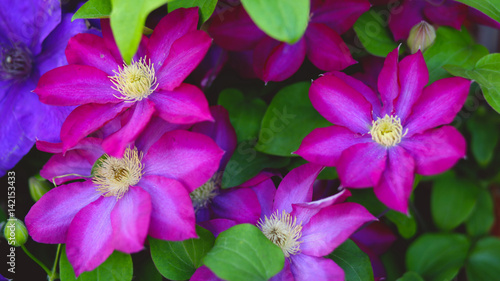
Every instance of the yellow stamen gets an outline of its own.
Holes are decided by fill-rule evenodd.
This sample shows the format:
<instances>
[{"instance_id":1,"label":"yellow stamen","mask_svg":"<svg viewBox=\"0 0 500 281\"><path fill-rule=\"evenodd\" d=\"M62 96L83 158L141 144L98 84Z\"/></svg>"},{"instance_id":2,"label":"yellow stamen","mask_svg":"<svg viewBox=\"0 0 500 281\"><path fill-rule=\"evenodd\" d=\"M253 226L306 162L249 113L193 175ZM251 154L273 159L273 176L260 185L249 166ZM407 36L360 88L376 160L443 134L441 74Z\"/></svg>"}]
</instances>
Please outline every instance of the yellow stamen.
<instances>
[{"instance_id":1,"label":"yellow stamen","mask_svg":"<svg viewBox=\"0 0 500 281\"><path fill-rule=\"evenodd\" d=\"M158 86L157 80L155 74L154 63L153 65L149 59L147 62L145 58L142 58L138 61L132 61L131 65L124 64L122 68L118 66L118 71L112 70L116 74L109 77L114 85L113 89L119 92L122 95L114 95L116 98L121 99L127 102L133 102L142 100L143 98L147 98L151 93L155 91Z\"/></svg>"},{"instance_id":2,"label":"yellow stamen","mask_svg":"<svg viewBox=\"0 0 500 281\"><path fill-rule=\"evenodd\" d=\"M221 183L222 177L222 173L216 172L207 182L190 193L190 197L192 201L194 207L196 211L205 207L217 196L219 187Z\"/></svg>"},{"instance_id":3,"label":"yellow stamen","mask_svg":"<svg viewBox=\"0 0 500 281\"><path fill-rule=\"evenodd\" d=\"M301 222L297 224L296 218L283 210L281 215L278 210L269 217L265 216L264 222L261 218L258 223L258 226L266 237L276 245L280 247L286 257L300 253L300 247L301 241L297 241L301 238L302 232L302 227Z\"/></svg>"},{"instance_id":4,"label":"yellow stamen","mask_svg":"<svg viewBox=\"0 0 500 281\"><path fill-rule=\"evenodd\" d=\"M400 118L396 116L390 116L386 114L382 119L378 117L376 121L372 121L372 127L369 132L372 136L372 139L383 146L390 147L394 146L401 142L401 140L407 133L407 129L403 134L403 128L401 124Z\"/></svg>"}]
</instances>

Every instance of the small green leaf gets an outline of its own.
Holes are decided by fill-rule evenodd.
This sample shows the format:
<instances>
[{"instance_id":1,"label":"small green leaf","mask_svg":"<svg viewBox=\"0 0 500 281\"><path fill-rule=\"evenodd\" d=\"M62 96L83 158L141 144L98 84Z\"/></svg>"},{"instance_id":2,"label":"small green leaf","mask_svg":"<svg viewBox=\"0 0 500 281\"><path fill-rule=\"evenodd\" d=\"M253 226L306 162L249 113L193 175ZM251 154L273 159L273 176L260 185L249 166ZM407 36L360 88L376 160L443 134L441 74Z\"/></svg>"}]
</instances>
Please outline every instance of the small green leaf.
<instances>
[{"instance_id":1,"label":"small green leaf","mask_svg":"<svg viewBox=\"0 0 500 281\"><path fill-rule=\"evenodd\" d=\"M409 271L411 272L406 272L402 277L397 279L396 281L424 281L424 280L418 273Z\"/></svg>"},{"instance_id":2,"label":"small green leaf","mask_svg":"<svg viewBox=\"0 0 500 281\"><path fill-rule=\"evenodd\" d=\"M271 102L262 120L262 124L259 135L259 140L256 146L256 150L269 154L289 157L295 155L291 154L298 149L304 137L308 135L315 128L331 126L332 124L326 120L315 110L310 101L308 93L311 82L300 82L288 86L280 90L275 96Z\"/></svg>"},{"instance_id":3,"label":"small green leaf","mask_svg":"<svg viewBox=\"0 0 500 281\"><path fill-rule=\"evenodd\" d=\"M413 271L421 275L424 280L429 281L442 281L451 280L456 276L466 259L470 243L464 235L453 233L448 234L438 233L426 233L415 240L410 246L406 254L406 263L408 271Z\"/></svg>"},{"instance_id":4,"label":"small green leaf","mask_svg":"<svg viewBox=\"0 0 500 281\"><path fill-rule=\"evenodd\" d=\"M111 4L110 0L89 0L76 11L72 18L72 21L76 19L101 18L106 18L110 16L111 12Z\"/></svg>"},{"instance_id":5,"label":"small green leaf","mask_svg":"<svg viewBox=\"0 0 500 281\"><path fill-rule=\"evenodd\" d=\"M168 3L168 11L169 13L179 8L184 8L199 7L201 16L201 21L202 23L208 20L214 11L217 4L217 0L169 0Z\"/></svg>"},{"instance_id":6,"label":"small green leaf","mask_svg":"<svg viewBox=\"0 0 500 281\"><path fill-rule=\"evenodd\" d=\"M352 240L348 239L342 244L333 251L328 257L334 261L344 270L345 276L345 281L367 281L374 280L373 272L370 260L367 254L362 251Z\"/></svg>"},{"instance_id":7,"label":"small green leaf","mask_svg":"<svg viewBox=\"0 0 500 281\"><path fill-rule=\"evenodd\" d=\"M395 42L386 22L378 11L371 8L369 11L361 15L356 22L353 27L359 39L364 47L370 54L381 57L386 57L388 53L397 48L399 45Z\"/></svg>"},{"instance_id":8,"label":"small green leaf","mask_svg":"<svg viewBox=\"0 0 500 281\"><path fill-rule=\"evenodd\" d=\"M391 210L387 212L385 216L398 227L398 231L403 238L408 239L414 236L417 230L417 224L414 217L410 213L410 217L402 213Z\"/></svg>"},{"instance_id":9,"label":"small green leaf","mask_svg":"<svg viewBox=\"0 0 500 281\"><path fill-rule=\"evenodd\" d=\"M500 239L493 237L486 237L486 238L479 240L473 248L469 256L466 266L466 273L469 281L485 281L498 280L500 273Z\"/></svg>"},{"instance_id":10,"label":"small green leaf","mask_svg":"<svg viewBox=\"0 0 500 281\"><path fill-rule=\"evenodd\" d=\"M493 159L495 148L497 145L500 135L499 127L497 123L487 118L482 118L475 115L466 123L468 129L471 133L471 149L475 159L480 165L484 167L488 165L491 161Z\"/></svg>"},{"instance_id":11,"label":"small green leaf","mask_svg":"<svg viewBox=\"0 0 500 281\"><path fill-rule=\"evenodd\" d=\"M304 34L309 21L310 7L310 0L283 0L277 1L255 0L241 0L242 3L245 9L256 25L268 35L273 38L279 41L283 41L292 44L298 41Z\"/></svg>"},{"instance_id":12,"label":"small green leaf","mask_svg":"<svg viewBox=\"0 0 500 281\"><path fill-rule=\"evenodd\" d=\"M453 173L448 173L437 179L433 187L431 195L431 210L434 221L439 228L443 230L451 230L453 229L465 221L472 212L476 203L478 193L480 190L472 181L457 178Z\"/></svg>"},{"instance_id":13,"label":"small green leaf","mask_svg":"<svg viewBox=\"0 0 500 281\"><path fill-rule=\"evenodd\" d=\"M474 209L469 217L466 222L466 229L468 234L472 236L478 236L485 235L489 233L493 225L495 220L493 200L492 196L489 190L483 188L478 195L476 204Z\"/></svg>"},{"instance_id":14,"label":"small green leaf","mask_svg":"<svg viewBox=\"0 0 500 281\"><path fill-rule=\"evenodd\" d=\"M116 281L127 281L132 280L133 274L133 265L131 256L117 251L114 252L107 258L108 259L92 271L88 272L84 272L76 279L73 268L69 262L64 247L61 254L59 266L60 268L60 277L61 281L93 281L97 280Z\"/></svg>"},{"instance_id":15,"label":"small green leaf","mask_svg":"<svg viewBox=\"0 0 500 281\"><path fill-rule=\"evenodd\" d=\"M151 256L157 268L164 277L171 280L186 280L190 278L198 267L201 266L202 259L209 250L213 247L215 239L214 235L209 231L201 227L197 226L196 229L199 239L189 239L182 241L167 241L149 238L149 240L151 247Z\"/></svg>"},{"instance_id":16,"label":"small green leaf","mask_svg":"<svg viewBox=\"0 0 500 281\"><path fill-rule=\"evenodd\" d=\"M354 202L359 204L363 206L374 216L378 216L388 209L386 206L378 200L373 191L373 189L350 189L352 195L346 200L349 202Z\"/></svg>"},{"instance_id":17,"label":"small green leaf","mask_svg":"<svg viewBox=\"0 0 500 281\"><path fill-rule=\"evenodd\" d=\"M264 235L256 226L248 224L239 224L219 234L211 251L207 254L203 260L204 264L208 267L220 278L231 281L252 281L267 280L281 271L284 265L284 256L282 250L265 237Z\"/></svg>"},{"instance_id":18,"label":"small green leaf","mask_svg":"<svg viewBox=\"0 0 500 281\"><path fill-rule=\"evenodd\" d=\"M498 22L500 22L500 1L498 0L457 0L457 2L461 2L467 5L475 8L484 13L493 19Z\"/></svg>"}]
</instances>

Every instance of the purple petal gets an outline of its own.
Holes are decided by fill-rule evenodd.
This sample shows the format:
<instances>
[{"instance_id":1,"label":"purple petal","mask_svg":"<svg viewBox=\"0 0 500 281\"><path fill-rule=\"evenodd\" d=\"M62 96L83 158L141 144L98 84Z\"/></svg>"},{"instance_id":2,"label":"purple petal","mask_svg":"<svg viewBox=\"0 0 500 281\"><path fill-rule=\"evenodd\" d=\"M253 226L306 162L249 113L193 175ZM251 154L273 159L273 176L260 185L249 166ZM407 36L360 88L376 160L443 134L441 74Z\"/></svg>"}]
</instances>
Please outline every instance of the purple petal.
<instances>
[{"instance_id":1,"label":"purple petal","mask_svg":"<svg viewBox=\"0 0 500 281\"><path fill-rule=\"evenodd\" d=\"M100 22L101 26L102 34L106 47L113 56L117 62L122 62L123 60L117 45L114 39L110 24L110 20L107 18L102 18Z\"/></svg>"},{"instance_id":2,"label":"purple petal","mask_svg":"<svg viewBox=\"0 0 500 281\"><path fill-rule=\"evenodd\" d=\"M295 280L295 279L292 273L290 264L291 260L292 259L285 259L284 267L283 268L280 272L268 280L271 281L286 281Z\"/></svg>"},{"instance_id":3,"label":"purple petal","mask_svg":"<svg viewBox=\"0 0 500 281\"><path fill-rule=\"evenodd\" d=\"M471 7L469 7L468 12L468 17L472 22L476 22L476 23L489 26L498 29L500 29L500 23L494 20L490 17L476 9Z\"/></svg>"},{"instance_id":4,"label":"purple petal","mask_svg":"<svg viewBox=\"0 0 500 281\"><path fill-rule=\"evenodd\" d=\"M48 243L53 244L66 242L66 235L71 222L77 213L83 208L100 197L100 193L96 191L96 188L90 179L84 182L76 182L54 188L45 194L40 200L35 203L26 216L25 222L30 235L34 240L40 243Z\"/></svg>"},{"instance_id":5,"label":"purple petal","mask_svg":"<svg viewBox=\"0 0 500 281\"><path fill-rule=\"evenodd\" d=\"M370 2L366 0L352 0L346 1L328 0L324 1L320 0L313 0L311 3L311 23L324 23L339 34L342 34L351 28L359 17L371 7Z\"/></svg>"},{"instance_id":6,"label":"purple petal","mask_svg":"<svg viewBox=\"0 0 500 281\"><path fill-rule=\"evenodd\" d=\"M264 218L264 216L271 216L273 209L272 210L273 205L273 201L275 196L276 190L274 183L271 179L268 179L251 188L257 196L258 200L260 204L261 213L260 214L260 218Z\"/></svg>"},{"instance_id":7,"label":"purple petal","mask_svg":"<svg viewBox=\"0 0 500 281\"><path fill-rule=\"evenodd\" d=\"M115 197L100 197L99 199L86 206L76 214L68 230L66 246L66 253L69 261L72 265L74 269L76 278L84 271L90 271L94 269L104 262L114 250L113 243L113 231L111 221L111 213L117 201Z\"/></svg>"},{"instance_id":8,"label":"purple petal","mask_svg":"<svg viewBox=\"0 0 500 281\"><path fill-rule=\"evenodd\" d=\"M274 176L282 177L281 176L281 174L277 172L265 171L261 171L256 176L241 184L240 183L240 187L252 187L257 185L269 179Z\"/></svg>"},{"instance_id":9,"label":"purple petal","mask_svg":"<svg viewBox=\"0 0 500 281\"><path fill-rule=\"evenodd\" d=\"M386 168L382 175L378 184L374 186L374 190L375 194L380 201L390 208L406 214L408 210L408 203L413 187L415 167L415 162L411 155L401 146L396 146L388 149L388 152Z\"/></svg>"},{"instance_id":10,"label":"purple petal","mask_svg":"<svg viewBox=\"0 0 500 281\"><path fill-rule=\"evenodd\" d=\"M334 195L315 201L303 203L292 204L293 210L291 214L298 219L296 221L301 221L302 225L306 225L312 217L318 213L322 209L329 206L336 204L343 203L351 194L347 189L343 189L342 191Z\"/></svg>"},{"instance_id":11,"label":"purple petal","mask_svg":"<svg viewBox=\"0 0 500 281\"><path fill-rule=\"evenodd\" d=\"M396 5L390 9L389 27L392 32L394 36L395 41L406 40L412 27L418 23L423 20L423 8L425 5L425 1L403 1L400 5Z\"/></svg>"},{"instance_id":12,"label":"purple petal","mask_svg":"<svg viewBox=\"0 0 500 281\"><path fill-rule=\"evenodd\" d=\"M352 57L348 48L339 34L324 24L320 23L310 23L305 34L307 45L307 56L312 63L317 67L322 70L328 71L341 70L357 62Z\"/></svg>"},{"instance_id":13,"label":"purple petal","mask_svg":"<svg viewBox=\"0 0 500 281\"><path fill-rule=\"evenodd\" d=\"M466 100L471 82L461 77L452 77L439 80L424 89L422 94L419 99L415 104L405 126L405 130L408 130L407 138L414 134L421 133L429 129L452 122L457 113L459 112Z\"/></svg>"},{"instance_id":14,"label":"purple petal","mask_svg":"<svg viewBox=\"0 0 500 281\"><path fill-rule=\"evenodd\" d=\"M398 60L399 52L399 47L389 53L387 57L384 61L383 67L379 74L377 87L380 93L383 106L383 115L387 114L390 115L393 113L394 101L400 93L400 87L398 74L399 72Z\"/></svg>"},{"instance_id":15,"label":"purple petal","mask_svg":"<svg viewBox=\"0 0 500 281\"><path fill-rule=\"evenodd\" d=\"M457 129L451 126L443 126L443 127L427 131L421 134L414 135L410 138L403 138L403 140L400 144L415 159L416 173L424 175L433 175L441 173L449 169L460 159L465 157L466 153L466 143L464 138Z\"/></svg>"},{"instance_id":16,"label":"purple petal","mask_svg":"<svg viewBox=\"0 0 500 281\"><path fill-rule=\"evenodd\" d=\"M292 256L291 266L291 270L296 281L297 280L312 280L319 281L340 280L344 280L344 271L332 260L320 257L316 257L310 256L303 254Z\"/></svg>"},{"instance_id":17,"label":"purple petal","mask_svg":"<svg viewBox=\"0 0 500 281\"><path fill-rule=\"evenodd\" d=\"M188 129L188 125L182 125L169 123L162 119L158 117L153 116L146 127L142 131L139 137L136 139L135 144L136 147L145 154L146 154L151 146L157 141L167 132L180 129Z\"/></svg>"},{"instance_id":18,"label":"purple petal","mask_svg":"<svg viewBox=\"0 0 500 281\"><path fill-rule=\"evenodd\" d=\"M137 252L143 249L143 245L148 232L152 207L150 195L139 187L130 187L127 192L122 198L118 199L116 205L111 214L111 222L113 230L114 248L117 250L127 253L132 253Z\"/></svg>"},{"instance_id":19,"label":"purple petal","mask_svg":"<svg viewBox=\"0 0 500 281\"><path fill-rule=\"evenodd\" d=\"M344 150L356 144L370 142L372 141L370 134L361 135L353 132L347 128L333 125L329 127L315 129L308 135L304 138L298 150L294 153L299 155L310 162L327 166L336 166L341 155Z\"/></svg>"},{"instance_id":20,"label":"purple petal","mask_svg":"<svg viewBox=\"0 0 500 281\"><path fill-rule=\"evenodd\" d=\"M387 154L386 148L374 142L368 142L354 145L345 150L338 161L337 170L342 186L346 187L357 188L369 187L378 183L382 173L385 169Z\"/></svg>"},{"instance_id":21,"label":"purple petal","mask_svg":"<svg viewBox=\"0 0 500 281\"><path fill-rule=\"evenodd\" d=\"M203 265L204 266L198 267L192 276L191 275L190 281L223 281L223 279L218 278L209 268Z\"/></svg>"},{"instance_id":22,"label":"purple petal","mask_svg":"<svg viewBox=\"0 0 500 281\"><path fill-rule=\"evenodd\" d=\"M316 215L311 218L307 224L303 226L302 233L301 243L300 247L302 254L320 257L327 255L340 245L361 226L365 223L377 219L361 205L354 203L343 203L334 205L321 209Z\"/></svg>"},{"instance_id":23,"label":"purple petal","mask_svg":"<svg viewBox=\"0 0 500 281\"><path fill-rule=\"evenodd\" d=\"M218 218L223 218L232 220L239 224L240 223L256 224L261 215L261 210L258 198L253 190L249 188L237 188L223 192L214 198L211 205L211 208L214 214Z\"/></svg>"},{"instance_id":24,"label":"purple petal","mask_svg":"<svg viewBox=\"0 0 500 281\"><path fill-rule=\"evenodd\" d=\"M328 75L319 78L314 81L309 91L310 98L313 105L318 112L329 121L336 125L346 127L352 131L362 134L366 134L370 129L372 121L372 106L361 94L339 78L332 75Z\"/></svg>"},{"instance_id":25,"label":"purple petal","mask_svg":"<svg viewBox=\"0 0 500 281\"><path fill-rule=\"evenodd\" d=\"M178 87L173 90L173 91L159 90L152 94L149 98L151 100L155 103L155 108L161 118L170 123L183 124L190 124L205 121L209 121L213 119L210 113L208 103L205 96L201 90L195 86L183 83Z\"/></svg>"},{"instance_id":26,"label":"purple petal","mask_svg":"<svg viewBox=\"0 0 500 281\"><path fill-rule=\"evenodd\" d=\"M184 187L178 181L160 176L148 175L144 175L137 185L149 193L152 207L150 223L149 224L149 235L154 238L159 239L173 241L179 241L197 237L195 229L195 216L193 207L188 193Z\"/></svg>"},{"instance_id":27,"label":"purple petal","mask_svg":"<svg viewBox=\"0 0 500 281\"><path fill-rule=\"evenodd\" d=\"M424 14L433 24L450 26L458 30L459 30L466 18L468 13L468 8L466 5L452 1L444 1L439 5L433 5L432 3L428 3L423 10Z\"/></svg>"},{"instance_id":28,"label":"purple petal","mask_svg":"<svg viewBox=\"0 0 500 281\"><path fill-rule=\"evenodd\" d=\"M280 183L276 192L273 206L273 210L285 211L291 214L292 208L292 204L297 203L310 202L312 198L313 184L319 174L323 168L323 166L310 163L307 163L290 171Z\"/></svg>"},{"instance_id":29,"label":"purple petal","mask_svg":"<svg viewBox=\"0 0 500 281\"><path fill-rule=\"evenodd\" d=\"M387 225L379 221L377 221L368 225L362 229L358 231L351 236L351 239L356 242L357 245L361 244L372 250L375 254L380 255L388 251L390 247L398 238Z\"/></svg>"},{"instance_id":30,"label":"purple petal","mask_svg":"<svg viewBox=\"0 0 500 281\"><path fill-rule=\"evenodd\" d=\"M214 219L208 221L200 222L199 225L208 230L212 232L216 238L221 232L222 232L228 229L237 224L237 223L231 220L225 219Z\"/></svg>"}]
</instances>

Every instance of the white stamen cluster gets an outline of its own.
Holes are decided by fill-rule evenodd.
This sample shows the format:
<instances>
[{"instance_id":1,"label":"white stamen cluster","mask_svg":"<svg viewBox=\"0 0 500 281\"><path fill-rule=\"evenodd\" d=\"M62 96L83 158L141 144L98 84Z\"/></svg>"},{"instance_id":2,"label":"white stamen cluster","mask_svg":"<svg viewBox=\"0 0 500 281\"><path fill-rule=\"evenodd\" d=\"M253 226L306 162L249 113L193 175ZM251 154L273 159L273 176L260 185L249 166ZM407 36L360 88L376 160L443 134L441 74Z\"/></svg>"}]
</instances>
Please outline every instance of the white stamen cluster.
<instances>
[{"instance_id":1,"label":"white stamen cluster","mask_svg":"<svg viewBox=\"0 0 500 281\"><path fill-rule=\"evenodd\" d=\"M118 71L112 70L116 74L113 76L108 76L114 85L113 89L121 93L121 95L114 95L116 98L121 99L127 102L132 102L139 101L147 97L157 89L158 85L155 74L154 63L153 65L149 59L147 62L145 58L142 58L138 61L132 61L131 65L124 64L122 68L118 66Z\"/></svg>"},{"instance_id":2,"label":"white stamen cluster","mask_svg":"<svg viewBox=\"0 0 500 281\"><path fill-rule=\"evenodd\" d=\"M276 245L280 247L286 257L300 253L300 247L301 241L299 241L302 235L302 222L298 223L295 217L283 210L281 215L278 210L268 218L266 215L264 220L259 220L258 226L266 237Z\"/></svg>"},{"instance_id":3,"label":"white stamen cluster","mask_svg":"<svg viewBox=\"0 0 500 281\"><path fill-rule=\"evenodd\" d=\"M378 117L376 121L372 121L372 126L369 133L374 141L382 145L387 147L391 147L396 145L401 142L401 139L407 134L406 130L403 134L403 128L401 124L400 118L396 116L390 116L386 114L382 119Z\"/></svg>"},{"instance_id":4,"label":"white stamen cluster","mask_svg":"<svg viewBox=\"0 0 500 281\"><path fill-rule=\"evenodd\" d=\"M222 177L222 173L217 172L204 184L196 189L190 193L190 197L192 201L195 211L204 208L218 195L218 191L221 183Z\"/></svg>"},{"instance_id":5,"label":"white stamen cluster","mask_svg":"<svg viewBox=\"0 0 500 281\"><path fill-rule=\"evenodd\" d=\"M117 158L105 155L105 156L101 163L96 168L92 181L100 188L96 189L105 197L114 196L119 200L128 191L129 187L138 183L142 176L144 167L141 162L143 154L138 152L136 148L133 149L127 148L122 158Z\"/></svg>"}]
</instances>

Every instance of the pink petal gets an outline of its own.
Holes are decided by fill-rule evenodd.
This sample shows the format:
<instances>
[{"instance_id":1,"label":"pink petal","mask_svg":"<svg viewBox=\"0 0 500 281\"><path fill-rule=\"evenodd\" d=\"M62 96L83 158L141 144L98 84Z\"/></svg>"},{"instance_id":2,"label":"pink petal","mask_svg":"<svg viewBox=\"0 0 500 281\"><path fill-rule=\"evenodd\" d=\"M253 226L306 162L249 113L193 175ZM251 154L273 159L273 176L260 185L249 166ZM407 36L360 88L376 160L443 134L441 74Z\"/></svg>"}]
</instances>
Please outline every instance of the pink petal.
<instances>
[{"instance_id":1,"label":"pink petal","mask_svg":"<svg viewBox=\"0 0 500 281\"><path fill-rule=\"evenodd\" d=\"M195 216L193 207L188 193L182 185L178 181L160 176L150 175L144 175L137 185L149 193L152 207L149 228L149 235L154 238L163 240L178 241L197 237L195 229Z\"/></svg>"},{"instance_id":2,"label":"pink petal","mask_svg":"<svg viewBox=\"0 0 500 281\"><path fill-rule=\"evenodd\" d=\"M106 47L113 56L117 62L122 62L123 60L114 38L110 25L110 21L108 18L104 18L100 20L101 28L104 41Z\"/></svg>"},{"instance_id":3,"label":"pink petal","mask_svg":"<svg viewBox=\"0 0 500 281\"><path fill-rule=\"evenodd\" d=\"M114 248L122 252L129 253L133 253L142 250L148 232L152 207L150 195L145 191L139 187L129 187L127 193L122 198L118 199L116 205L111 214L111 221L113 230Z\"/></svg>"},{"instance_id":4,"label":"pink petal","mask_svg":"<svg viewBox=\"0 0 500 281\"><path fill-rule=\"evenodd\" d=\"M149 122L154 112L154 103L146 99L135 103L135 108L132 108L133 112L129 120L121 129L109 136L103 141L102 145L107 154L114 157L121 158L125 150L139 135Z\"/></svg>"},{"instance_id":5,"label":"pink petal","mask_svg":"<svg viewBox=\"0 0 500 281\"><path fill-rule=\"evenodd\" d=\"M339 78L332 75L328 75L319 78L314 81L309 91L310 98L313 105L318 112L329 121L336 125L346 127L352 131L361 134L366 134L370 129L372 121L372 106L361 94Z\"/></svg>"},{"instance_id":6,"label":"pink petal","mask_svg":"<svg viewBox=\"0 0 500 281\"><path fill-rule=\"evenodd\" d=\"M336 166L341 155L344 150L356 144L370 142L372 141L370 134L361 135L353 132L347 128L333 125L329 127L315 129L308 135L304 138L298 150L294 153L299 155L310 162L327 166Z\"/></svg>"},{"instance_id":7,"label":"pink petal","mask_svg":"<svg viewBox=\"0 0 500 281\"><path fill-rule=\"evenodd\" d=\"M343 189L342 191L334 195L315 201L303 203L292 204L293 210L291 214L298 219L296 221L301 221L303 226L309 222L310 218L317 214L321 210L326 207L336 204L342 203L352 194L347 189Z\"/></svg>"},{"instance_id":8,"label":"pink petal","mask_svg":"<svg viewBox=\"0 0 500 281\"><path fill-rule=\"evenodd\" d=\"M311 23L321 23L325 24L339 34L342 34L351 28L359 17L370 8L370 2L366 0L351 0L347 1L327 0L313 0L311 3Z\"/></svg>"},{"instance_id":9,"label":"pink petal","mask_svg":"<svg viewBox=\"0 0 500 281\"><path fill-rule=\"evenodd\" d=\"M390 5L393 6L390 10L389 27L392 32L394 36L395 41L406 40L412 27L418 23L423 20L423 8L425 5L425 1L405 1L398 5Z\"/></svg>"},{"instance_id":10,"label":"pink petal","mask_svg":"<svg viewBox=\"0 0 500 281\"><path fill-rule=\"evenodd\" d=\"M378 184L374 186L374 190L375 194L380 201L390 208L406 214L408 210L408 203L413 187L415 167L415 162L411 155L401 146L394 146L388 150L388 157L385 171L383 173Z\"/></svg>"},{"instance_id":11,"label":"pink petal","mask_svg":"<svg viewBox=\"0 0 500 281\"><path fill-rule=\"evenodd\" d=\"M291 260L286 258L285 261L283 269L277 274L268 280L271 281L286 281L295 280L295 279L292 273L290 264Z\"/></svg>"},{"instance_id":12,"label":"pink petal","mask_svg":"<svg viewBox=\"0 0 500 281\"><path fill-rule=\"evenodd\" d=\"M383 223L384 222L376 221L369 224L365 227L353 234L350 238L357 244L362 244L371 250L377 255L381 255L387 251L388 251L391 246L398 238L393 232L390 227Z\"/></svg>"},{"instance_id":13,"label":"pink petal","mask_svg":"<svg viewBox=\"0 0 500 281\"><path fill-rule=\"evenodd\" d=\"M323 166L310 163L307 163L290 171L280 183L276 192L273 206L273 210L285 211L291 214L292 208L292 204L297 203L310 202L312 198L313 184L319 174L323 168Z\"/></svg>"},{"instance_id":14,"label":"pink petal","mask_svg":"<svg viewBox=\"0 0 500 281\"><path fill-rule=\"evenodd\" d=\"M292 256L291 266L291 270L296 281L297 280L308 280L323 281L340 280L344 280L344 271L332 260L320 257L316 257L310 256L303 254Z\"/></svg>"},{"instance_id":15,"label":"pink petal","mask_svg":"<svg viewBox=\"0 0 500 281\"><path fill-rule=\"evenodd\" d=\"M338 162L337 170L342 186L346 187L357 188L369 187L375 185L379 180L383 171L384 171L387 154L386 148L374 142L370 142L368 143L361 143L350 147L343 152Z\"/></svg>"},{"instance_id":16,"label":"pink petal","mask_svg":"<svg viewBox=\"0 0 500 281\"><path fill-rule=\"evenodd\" d=\"M153 116L146 127L142 131L139 137L136 139L135 144L136 147L145 154L146 154L151 146L155 143L167 132L175 130L182 129L187 130L189 127L189 125L182 125L169 123L162 119L156 116Z\"/></svg>"},{"instance_id":17,"label":"pink petal","mask_svg":"<svg viewBox=\"0 0 500 281\"><path fill-rule=\"evenodd\" d=\"M443 127L426 131L424 133L415 135L410 138L404 138L400 145L406 149L409 154L415 159L416 173L424 175L433 175L441 173L451 168L460 159L465 157L466 153L466 143L464 138L457 129L451 126L443 126Z\"/></svg>"},{"instance_id":18,"label":"pink petal","mask_svg":"<svg viewBox=\"0 0 500 281\"><path fill-rule=\"evenodd\" d=\"M271 179L268 179L251 188L255 193L257 197L260 204L261 213L260 214L260 218L264 218L264 216L269 217L272 213L273 201L275 196L276 190L274 183Z\"/></svg>"},{"instance_id":19,"label":"pink petal","mask_svg":"<svg viewBox=\"0 0 500 281\"><path fill-rule=\"evenodd\" d=\"M147 57L151 59L154 64L160 67L167 58L171 49L172 45L175 41L188 33L197 29L198 19L198 8L187 9L181 8L173 11L166 16L162 18L154 30L151 36L147 47L148 51Z\"/></svg>"},{"instance_id":20,"label":"pink petal","mask_svg":"<svg viewBox=\"0 0 500 281\"><path fill-rule=\"evenodd\" d=\"M203 31L195 30L178 39L173 43L167 58L164 62L155 67L159 69L156 74L158 80L159 88L164 90L171 91L180 85L185 79L198 65L202 60L210 47L212 39Z\"/></svg>"},{"instance_id":21,"label":"pink petal","mask_svg":"<svg viewBox=\"0 0 500 281\"><path fill-rule=\"evenodd\" d=\"M470 81L460 77L452 77L436 81L432 84L424 89L422 94L419 99L415 104L405 126L405 130L408 130L407 138L414 134L420 133L435 127L452 122L457 113L459 112L466 100L469 92Z\"/></svg>"},{"instance_id":22,"label":"pink petal","mask_svg":"<svg viewBox=\"0 0 500 281\"><path fill-rule=\"evenodd\" d=\"M208 230L212 232L216 238L221 232L222 232L228 229L237 224L236 222L228 219L213 219L208 221L200 222L199 225Z\"/></svg>"},{"instance_id":23,"label":"pink petal","mask_svg":"<svg viewBox=\"0 0 500 281\"><path fill-rule=\"evenodd\" d=\"M282 177L280 176L282 175L278 172L274 171L275 172L269 171L262 171L254 177L245 182L240 185L242 187L253 187L269 179L274 176Z\"/></svg>"},{"instance_id":24,"label":"pink petal","mask_svg":"<svg viewBox=\"0 0 500 281\"><path fill-rule=\"evenodd\" d=\"M218 278L209 268L203 265L204 266L198 267L192 276L191 275L190 281L223 281L223 279Z\"/></svg>"},{"instance_id":25,"label":"pink petal","mask_svg":"<svg viewBox=\"0 0 500 281\"><path fill-rule=\"evenodd\" d=\"M68 64L74 64L91 66L101 70L112 76L114 75L113 70L116 70L118 65L122 65L121 61L117 62L113 56L107 48L103 38L93 34L84 33L80 33L71 38L68 42L65 52Z\"/></svg>"},{"instance_id":26,"label":"pink petal","mask_svg":"<svg viewBox=\"0 0 500 281\"><path fill-rule=\"evenodd\" d=\"M210 113L208 103L205 96L201 90L195 86L183 83L172 91L160 90L152 94L149 98L151 100L155 103L155 108L161 118L168 122L178 124L190 124L205 121L211 121L213 119Z\"/></svg>"},{"instance_id":27,"label":"pink petal","mask_svg":"<svg viewBox=\"0 0 500 281\"><path fill-rule=\"evenodd\" d=\"M238 223L245 223L256 224L261 214L261 207L258 198L253 190L249 188L235 188L221 193L213 199L211 206L212 211L217 218L223 218L232 220Z\"/></svg>"},{"instance_id":28,"label":"pink petal","mask_svg":"<svg viewBox=\"0 0 500 281\"><path fill-rule=\"evenodd\" d=\"M328 71L341 70L357 62L352 57L348 48L339 34L324 24L320 23L310 23L305 34L307 45L307 56L312 63L317 67L322 70Z\"/></svg>"},{"instance_id":29,"label":"pink petal","mask_svg":"<svg viewBox=\"0 0 500 281\"><path fill-rule=\"evenodd\" d=\"M66 246L66 253L69 261L72 265L74 269L76 278L84 271L90 271L94 269L104 262L114 250L113 243L113 231L111 223L111 213L117 201L115 197L102 197L88 205L78 212L71 223L68 232Z\"/></svg>"},{"instance_id":30,"label":"pink petal","mask_svg":"<svg viewBox=\"0 0 500 281\"><path fill-rule=\"evenodd\" d=\"M327 255L344 242L352 234L365 223L377 219L362 206L356 203L352 203L348 202L329 206L322 209L314 216L312 217L306 225L303 225L300 249L302 254L320 257Z\"/></svg>"},{"instance_id":31,"label":"pink petal","mask_svg":"<svg viewBox=\"0 0 500 281\"><path fill-rule=\"evenodd\" d=\"M90 103L102 104L109 103L116 103L122 101L114 96L118 92L110 87L114 86L108 77L108 74L94 67L83 65L68 65L56 68L42 75L34 92L39 96L41 102L52 105L64 106L79 105Z\"/></svg>"},{"instance_id":32,"label":"pink petal","mask_svg":"<svg viewBox=\"0 0 500 281\"><path fill-rule=\"evenodd\" d=\"M31 208L25 219L26 226L31 237L36 241L40 243L48 243L53 244L66 242L66 235L71 222L77 213L83 208L100 197L100 193L96 191L96 188L90 179L84 182L76 182L54 188L48 192L38 201Z\"/></svg>"},{"instance_id":33,"label":"pink petal","mask_svg":"<svg viewBox=\"0 0 500 281\"><path fill-rule=\"evenodd\" d=\"M399 52L399 46L389 53L387 57L384 61L383 67L379 75L378 80L378 90L381 96L383 107L383 115L387 114L390 115L393 113L394 104L393 106L394 101L400 93L400 87L398 74L399 72L398 60Z\"/></svg>"}]
</instances>

